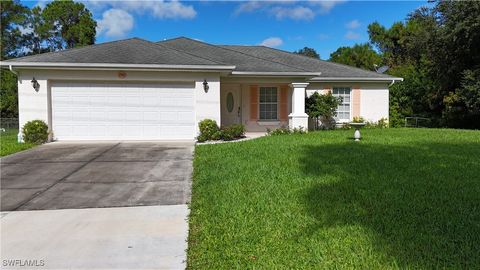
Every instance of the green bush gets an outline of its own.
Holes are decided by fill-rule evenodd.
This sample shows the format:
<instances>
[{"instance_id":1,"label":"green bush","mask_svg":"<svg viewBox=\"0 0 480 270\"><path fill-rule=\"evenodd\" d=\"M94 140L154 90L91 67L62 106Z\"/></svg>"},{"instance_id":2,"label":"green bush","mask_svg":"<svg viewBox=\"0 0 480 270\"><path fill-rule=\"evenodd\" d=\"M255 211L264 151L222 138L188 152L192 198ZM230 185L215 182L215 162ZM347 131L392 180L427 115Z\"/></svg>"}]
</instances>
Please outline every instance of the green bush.
<instances>
[{"instance_id":1,"label":"green bush","mask_svg":"<svg viewBox=\"0 0 480 270\"><path fill-rule=\"evenodd\" d=\"M211 140L232 140L236 139L243 138L245 133L245 127L241 124L237 124L219 128L215 120L206 119L199 122L199 129L200 133L197 139L200 142Z\"/></svg>"},{"instance_id":2,"label":"green bush","mask_svg":"<svg viewBox=\"0 0 480 270\"><path fill-rule=\"evenodd\" d=\"M283 126L281 127L273 130L267 129L267 134L270 135L274 136L279 135L298 134L305 134L306 132L306 130L302 127L291 129L288 127Z\"/></svg>"},{"instance_id":3,"label":"green bush","mask_svg":"<svg viewBox=\"0 0 480 270\"><path fill-rule=\"evenodd\" d=\"M353 118L352 122L355 123L365 123L365 124L364 128L368 129L375 128L387 128L389 127L389 123L387 118L382 118L377 121L378 122L371 121L367 121L362 117L353 117ZM351 127L349 123L343 123L342 125L342 129L350 129Z\"/></svg>"},{"instance_id":4,"label":"green bush","mask_svg":"<svg viewBox=\"0 0 480 270\"><path fill-rule=\"evenodd\" d=\"M221 130L221 135L220 133L221 139L228 141L229 140L243 138L245 133L245 127L241 124L236 124L225 127L224 126Z\"/></svg>"},{"instance_id":5,"label":"green bush","mask_svg":"<svg viewBox=\"0 0 480 270\"><path fill-rule=\"evenodd\" d=\"M23 127L22 131L23 135L23 139L26 143L41 144L47 142L48 138L48 127L46 123L44 121L40 120L34 120L26 123Z\"/></svg>"},{"instance_id":6,"label":"green bush","mask_svg":"<svg viewBox=\"0 0 480 270\"><path fill-rule=\"evenodd\" d=\"M197 139L199 142L203 142L209 140L218 140L220 136L219 133L219 128L215 120L209 119L205 119L201 121L200 121L198 125L199 125L199 129L200 133Z\"/></svg>"}]
</instances>

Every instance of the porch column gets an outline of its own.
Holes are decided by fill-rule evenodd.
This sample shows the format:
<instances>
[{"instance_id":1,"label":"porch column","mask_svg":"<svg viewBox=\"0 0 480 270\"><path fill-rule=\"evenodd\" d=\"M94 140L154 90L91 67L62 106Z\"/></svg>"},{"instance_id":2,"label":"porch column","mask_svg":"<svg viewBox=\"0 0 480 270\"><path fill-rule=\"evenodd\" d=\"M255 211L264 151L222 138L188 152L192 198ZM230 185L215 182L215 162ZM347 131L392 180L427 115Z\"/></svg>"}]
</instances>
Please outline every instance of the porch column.
<instances>
[{"instance_id":1,"label":"porch column","mask_svg":"<svg viewBox=\"0 0 480 270\"><path fill-rule=\"evenodd\" d=\"M292 95L292 112L289 116L289 125L290 129L302 127L304 130L308 130L308 116L305 112L305 99L306 87L310 84L302 82L303 83L292 83L289 85L293 88Z\"/></svg>"}]
</instances>

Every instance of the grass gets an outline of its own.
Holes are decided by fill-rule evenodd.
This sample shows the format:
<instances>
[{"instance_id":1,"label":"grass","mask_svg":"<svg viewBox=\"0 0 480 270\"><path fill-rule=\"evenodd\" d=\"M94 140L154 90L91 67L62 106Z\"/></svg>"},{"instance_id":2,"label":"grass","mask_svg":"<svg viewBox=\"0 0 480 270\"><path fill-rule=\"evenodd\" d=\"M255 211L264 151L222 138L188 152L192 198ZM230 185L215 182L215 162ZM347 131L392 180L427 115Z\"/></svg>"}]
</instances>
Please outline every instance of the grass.
<instances>
[{"instance_id":1,"label":"grass","mask_svg":"<svg viewBox=\"0 0 480 270\"><path fill-rule=\"evenodd\" d=\"M353 130L345 130L314 132L304 135L277 136L236 143L197 146L195 152L188 257L188 268L193 269L427 269L480 269L480 131L429 129L362 129L363 142L352 141Z\"/></svg>"},{"instance_id":2,"label":"grass","mask_svg":"<svg viewBox=\"0 0 480 270\"><path fill-rule=\"evenodd\" d=\"M18 143L17 140L18 130L16 129L9 129L5 131L7 132L1 132L0 135L0 157L1 157L15 153L21 151L31 148L35 146L34 144L24 143Z\"/></svg>"}]
</instances>

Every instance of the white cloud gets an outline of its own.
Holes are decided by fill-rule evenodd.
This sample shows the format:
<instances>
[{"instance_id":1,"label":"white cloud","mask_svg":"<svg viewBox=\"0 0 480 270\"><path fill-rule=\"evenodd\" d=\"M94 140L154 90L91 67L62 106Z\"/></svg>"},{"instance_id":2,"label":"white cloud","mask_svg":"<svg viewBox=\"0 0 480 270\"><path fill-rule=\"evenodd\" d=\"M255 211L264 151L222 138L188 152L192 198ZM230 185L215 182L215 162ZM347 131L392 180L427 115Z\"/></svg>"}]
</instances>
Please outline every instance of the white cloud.
<instances>
[{"instance_id":1,"label":"white cloud","mask_svg":"<svg viewBox=\"0 0 480 270\"><path fill-rule=\"evenodd\" d=\"M310 4L311 3L320 7L319 12L321 14L327 14L337 5L342 3L346 1L347 0L310 0Z\"/></svg>"},{"instance_id":2,"label":"white cloud","mask_svg":"<svg viewBox=\"0 0 480 270\"><path fill-rule=\"evenodd\" d=\"M329 13L335 6L346 1L344 0L332 0L328 1L312 0L308 1L290 0L271 1L267 0L265 1L249 1L241 3L235 10L233 14L238 17L241 13L264 12L268 12L278 19L308 20L312 19L319 14L321 15ZM297 4L301 2L301 6Z\"/></svg>"},{"instance_id":3,"label":"white cloud","mask_svg":"<svg viewBox=\"0 0 480 270\"><path fill-rule=\"evenodd\" d=\"M156 1L152 0L144 1L136 1L108 0L104 1L100 0L92 0L88 1L84 1L84 4L93 11L99 11L108 8L113 8L127 10L132 13L143 15L144 14L148 14L158 19L191 19L196 17L197 13L192 5L185 5L177 0L169 1L160 0Z\"/></svg>"},{"instance_id":4,"label":"white cloud","mask_svg":"<svg viewBox=\"0 0 480 270\"><path fill-rule=\"evenodd\" d=\"M102 19L97 20L97 35L104 35L107 37L112 37L117 38L124 37L133 27L134 23L134 19L132 15L125 11L120 9L110 9L102 13Z\"/></svg>"},{"instance_id":5,"label":"white cloud","mask_svg":"<svg viewBox=\"0 0 480 270\"><path fill-rule=\"evenodd\" d=\"M353 20L351 21L346 23L345 26L348 29L357 29L361 25L359 21L357 20Z\"/></svg>"},{"instance_id":6,"label":"white cloud","mask_svg":"<svg viewBox=\"0 0 480 270\"><path fill-rule=\"evenodd\" d=\"M241 4L235 9L234 14L234 15L238 15L242 13L247 13L255 11L263 7L265 4L258 1L248 1Z\"/></svg>"},{"instance_id":7,"label":"white cloud","mask_svg":"<svg viewBox=\"0 0 480 270\"><path fill-rule=\"evenodd\" d=\"M268 47L277 47L282 45L283 44L283 40L281 38L275 37L271 37L264 40L260 43L260 45Z\"/></svg>"},{"instance_id":8,"label":"white cloud","mask_svg":"<svg viewBox=\"0 0 480 270\"><path fill-rule=\"evenodd\" d=\"M356 40L360 38L360 34L350 30L345 34L345 38L351 40Z\"/></svg>"},{"instance_id":9,"label":"white cloud","mask_svg":"<svg viewBox=\"0 0 480 270\"><path fill-rule=\"evenodd\" d=\"M295 20L310 20L314 18L315 14L310 8L301 6L296 6L298 7L275 7L271 9L271 13L278 19L283 19L287 18Z\"/></svg>"}]
</instances>

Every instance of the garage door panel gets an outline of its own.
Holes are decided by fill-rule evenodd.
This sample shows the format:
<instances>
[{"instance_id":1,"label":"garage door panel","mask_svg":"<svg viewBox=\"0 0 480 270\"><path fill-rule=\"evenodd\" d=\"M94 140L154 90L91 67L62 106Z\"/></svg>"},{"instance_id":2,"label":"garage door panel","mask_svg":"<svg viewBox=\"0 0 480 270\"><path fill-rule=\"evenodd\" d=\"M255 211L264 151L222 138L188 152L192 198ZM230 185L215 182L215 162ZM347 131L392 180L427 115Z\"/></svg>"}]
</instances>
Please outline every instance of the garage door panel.
<instances>
[{"instance_id":1,"label":"garage door panel","mask_svg":"<svg viewBox=\"0 0 480 270\"><path fill-rule=\"evenodd\" d=\"M116 140L123 139L127 140L160 139L193 139L195 130L194 97L194 84L161 84L95 83L55 83L52 87L52 99L54 136L59 140L94 140L99 139Z\"/></svg>"}]
</instances>

